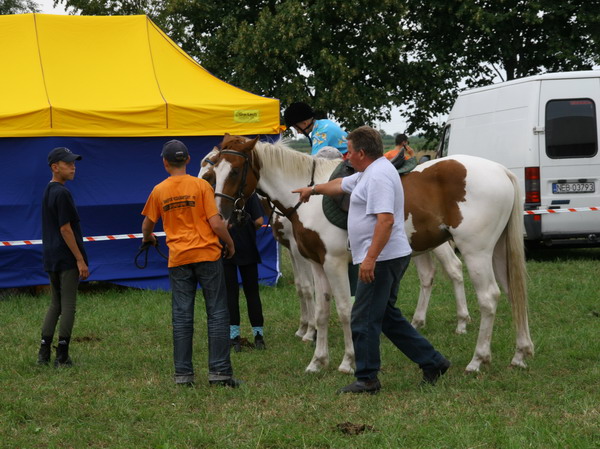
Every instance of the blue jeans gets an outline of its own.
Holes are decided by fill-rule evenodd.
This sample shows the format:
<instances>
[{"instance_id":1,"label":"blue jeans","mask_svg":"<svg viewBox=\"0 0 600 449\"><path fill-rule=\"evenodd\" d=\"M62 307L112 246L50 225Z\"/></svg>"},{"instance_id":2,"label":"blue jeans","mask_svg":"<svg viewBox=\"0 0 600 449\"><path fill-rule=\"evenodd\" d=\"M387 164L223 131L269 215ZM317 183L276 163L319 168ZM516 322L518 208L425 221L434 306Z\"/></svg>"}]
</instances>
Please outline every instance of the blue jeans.
<instances>
[{"instance_id":1,"label":"blue jeans","mask_svg":"<svg viewBox=\"0 0 600 449\"><path fill-rule=\"evenodd\" d=\"M422 370L436 369L443 362L444 358L406 319L395 305L397 298L400 282L408 266L411 255L375 263L375 281L369 284L363 283L359 278L351 319L351 327L356 358L356 367L355 376L360 380L371 380L376 378L380 368L380 336L382 332L401 351L411 360L419 365Z\"/></svg>"},{"instance_id":2,"label":"blue jeans","mask_svg":"<svg viewBox=\"0 0 600 449\"><path fill-rule=\"evenodd\" d=\"M226 291L222 262L218 260L213 262L209 261L195 263L169 268L169 275L172 292L172 316L175 372L176 379L188 377L186 381L193 381L194 369L193 371L192 355L194 324L194 311L195 297L197 285L201 284L204 296L207 316L208 338L208 358L209 380L223 380L231 377L233 373L230 359L229 320Z\"/></svg>"}]
</instances>

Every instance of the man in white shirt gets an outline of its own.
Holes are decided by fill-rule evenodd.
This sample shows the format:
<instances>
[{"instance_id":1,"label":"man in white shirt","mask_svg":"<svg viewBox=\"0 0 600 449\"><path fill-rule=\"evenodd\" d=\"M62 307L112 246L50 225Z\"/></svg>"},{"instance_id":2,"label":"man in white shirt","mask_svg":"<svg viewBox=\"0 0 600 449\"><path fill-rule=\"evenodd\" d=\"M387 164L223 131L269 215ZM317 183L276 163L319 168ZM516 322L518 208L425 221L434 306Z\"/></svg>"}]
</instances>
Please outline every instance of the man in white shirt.
<instances>
[{"instance_id":1,"label":"man in white shirt","mask_svg":"<svg viewBox=\"0 0 600 449\"><path fill-rule=\"evenodd\" d=\"M352 312L351 326L356 357L356 381L340 389L338 393L376 393L382 388L377 376L380 369L380 333L384 333L396 347L423 370L423 383L432 385L450 368L450 362L431 345L406 319L395 305L400 282L409 263L411 250L404 228L404 194L398 173L391 163L383 156L383 145L379 132L364 125L348 135L348 157L357 172L349 177L335 179L326 183L295 190L303 201L308 201L312 194L337 195L344 192L351 193L348 221L349 240L354 264L360 264L358 285Z\"/></svg>"}]
</instances>

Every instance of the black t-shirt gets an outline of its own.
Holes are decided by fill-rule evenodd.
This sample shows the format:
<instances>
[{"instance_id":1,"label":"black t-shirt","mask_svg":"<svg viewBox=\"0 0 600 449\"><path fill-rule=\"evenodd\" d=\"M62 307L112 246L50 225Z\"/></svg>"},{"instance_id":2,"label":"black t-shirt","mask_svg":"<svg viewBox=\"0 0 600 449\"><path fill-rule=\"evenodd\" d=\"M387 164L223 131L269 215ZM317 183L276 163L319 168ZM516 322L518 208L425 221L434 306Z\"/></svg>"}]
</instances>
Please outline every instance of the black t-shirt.
<instances>
[{"instance_id":1,"label":"black t-shirt","mask_svg":"<svg viewBox=\"0 0 600 449\"><path fill-rule=\"evenodd\" d=\"M78 246L87 264L87 256L83 246L83 240L80 225L80 219L74 201L70 192L65 186L57 182L50 182L45 189L42 206L42 231L44 271L62 271L77 268L77 261L63 238L60 231L61 226L70 223Z\"/></svg>"},{"instance_id":2,"label":"black t-shirt","mask_svg":"<svg viewBox=\"0 0 600 449\"><path fill-rule=\"evenodd\" d=\"M234 242L235 248L235 255L230 259L224 259L225 263L232 263L236 265L247 265L261 262L260 255L256 243L256 230L254 221L263 215L263 210L257 195L252 195L246 203L244 209L251 217L242 225L234 226L228 230Z\"/></svg>"}]
</instances>

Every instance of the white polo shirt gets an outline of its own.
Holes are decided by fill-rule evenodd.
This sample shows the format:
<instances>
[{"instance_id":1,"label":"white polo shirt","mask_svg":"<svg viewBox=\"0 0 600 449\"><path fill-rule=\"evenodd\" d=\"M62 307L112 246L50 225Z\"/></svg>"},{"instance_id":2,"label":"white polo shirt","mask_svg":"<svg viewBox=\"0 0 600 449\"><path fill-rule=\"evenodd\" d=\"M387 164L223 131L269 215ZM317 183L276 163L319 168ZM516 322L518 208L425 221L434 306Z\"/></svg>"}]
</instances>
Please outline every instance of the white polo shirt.
<instances>
[{"instance_id":1,"label":"white polo shirt","mask_svg":"<svg viewBox=\"0 0 600 449\"><path fill-rule=\"evenodd\" d=\"M351 193L348 220L348 231L353 263L358 264L364 260L371 245L374 230L377 219L376 214L383 213L390 213L394 215L394 223L390 238L376 260L383 261L405 256L411 254L412 250L409 244L404 227L404 195L402 185L397 171L388 159L382 156L371 163L364 172L358 172L348 177L343 178L341 187L346 193Z\"/></svg>"}]
</instances>

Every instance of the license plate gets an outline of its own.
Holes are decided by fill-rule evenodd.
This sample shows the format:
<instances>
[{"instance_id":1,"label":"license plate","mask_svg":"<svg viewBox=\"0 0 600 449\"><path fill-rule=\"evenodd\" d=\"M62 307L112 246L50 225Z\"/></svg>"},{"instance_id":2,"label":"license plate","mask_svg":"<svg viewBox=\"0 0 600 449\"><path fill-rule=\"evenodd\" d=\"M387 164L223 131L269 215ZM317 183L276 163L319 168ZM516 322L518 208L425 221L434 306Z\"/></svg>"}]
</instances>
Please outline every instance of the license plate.
<instances>
[{"instance_id":1,"label":"license plate","mask_svg":"<svg viewBox=\"0 0 600 449\"><path fill-rule=\"evenodd\" d=\"M595 193L595 182L568 182L566 183L552 183L552 191L554 194L571 193Z\"/></svg>"}]
</instances>

